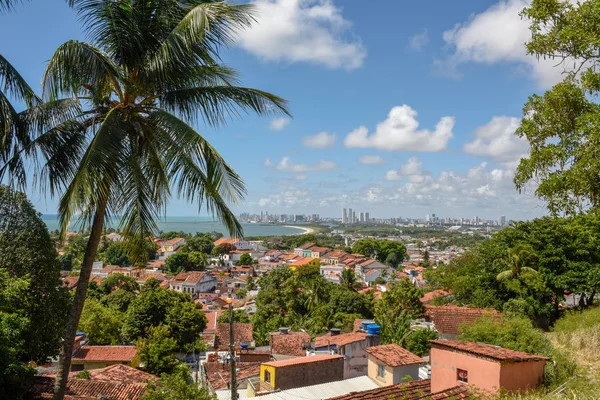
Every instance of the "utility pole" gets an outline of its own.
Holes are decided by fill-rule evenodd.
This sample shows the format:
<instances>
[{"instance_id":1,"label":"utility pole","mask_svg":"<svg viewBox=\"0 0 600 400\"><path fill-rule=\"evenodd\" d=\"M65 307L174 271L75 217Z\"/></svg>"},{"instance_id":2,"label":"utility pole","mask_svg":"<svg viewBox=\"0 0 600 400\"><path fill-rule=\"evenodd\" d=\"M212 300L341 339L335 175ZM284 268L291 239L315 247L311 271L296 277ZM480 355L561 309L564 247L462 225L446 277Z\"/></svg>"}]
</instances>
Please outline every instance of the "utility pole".
<instances>
[{"instance_id":1,"label":"utility pole","mask_svg":"<svg viewBox=\"0 0 600 400\"><path fill-rule=\"evenodd\" d=\"M230 346L230 362L231 360L230 368L231 368L230 372L231 380L230 384L231 388L231 400L238 400L237 386L236 371L235 350L234 333L234 327L233 310L232 303L230 300L229 307L229 324Z\"/></svg>"}]
</instances>

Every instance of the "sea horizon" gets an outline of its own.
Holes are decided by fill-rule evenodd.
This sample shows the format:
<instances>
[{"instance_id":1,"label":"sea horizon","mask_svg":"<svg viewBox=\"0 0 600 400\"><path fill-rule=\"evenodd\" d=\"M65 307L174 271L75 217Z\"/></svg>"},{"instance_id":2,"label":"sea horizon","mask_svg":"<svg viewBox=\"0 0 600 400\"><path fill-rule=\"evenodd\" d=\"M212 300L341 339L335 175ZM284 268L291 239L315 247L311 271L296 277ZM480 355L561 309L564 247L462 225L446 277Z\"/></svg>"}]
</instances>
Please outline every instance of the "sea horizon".
<instances>
[{"instance_id":1,"label":"sea horizon","mask_svg":"<svg viewBox=\"0 0 600 400\"><path fill-rule=\"evenodd\" d=\"M214 231L219 232L226 236L229 234L225 226L219 221L207 216L168 216L157 220L157 224L160 232L167 232L172 231L189 233L190 234L211 232ZM297 235L307 232L308 228L297 226L268 224L254 223L241 223L244 230L244 236L278 236ZM54 231L59 229L58 214L42 214L42 219L46 224L49 231ZM120 220L118 217L114 217L104 228L117 228ZM73 224L71 229L78 230Z\"/></svg>"}]
</instances>

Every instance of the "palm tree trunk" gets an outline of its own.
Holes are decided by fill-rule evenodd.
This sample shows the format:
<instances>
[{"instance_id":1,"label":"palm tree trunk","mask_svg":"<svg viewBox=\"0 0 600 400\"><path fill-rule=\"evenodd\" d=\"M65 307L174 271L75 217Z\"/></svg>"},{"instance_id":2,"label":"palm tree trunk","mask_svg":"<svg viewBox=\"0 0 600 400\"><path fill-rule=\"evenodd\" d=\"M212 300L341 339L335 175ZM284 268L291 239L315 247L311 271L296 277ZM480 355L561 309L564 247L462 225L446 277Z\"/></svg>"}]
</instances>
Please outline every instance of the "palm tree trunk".
<instances>
[{"instance_id":1,"label":"palm tree trunk","mask_svg":"<svg viewBox=\"0 0 600 400\"><path fill-rule=\"evenodd\" d=\"M102 234L106 209L106 201L97 207L92 223L90 236L87 244L80 273L75 295L71 309L68 322L59 357L59 363L54 388L54 400L63 400L65 394L70 367L76 333L86 297L90 277L97 250Z\"/></svg>"}]
</instances>

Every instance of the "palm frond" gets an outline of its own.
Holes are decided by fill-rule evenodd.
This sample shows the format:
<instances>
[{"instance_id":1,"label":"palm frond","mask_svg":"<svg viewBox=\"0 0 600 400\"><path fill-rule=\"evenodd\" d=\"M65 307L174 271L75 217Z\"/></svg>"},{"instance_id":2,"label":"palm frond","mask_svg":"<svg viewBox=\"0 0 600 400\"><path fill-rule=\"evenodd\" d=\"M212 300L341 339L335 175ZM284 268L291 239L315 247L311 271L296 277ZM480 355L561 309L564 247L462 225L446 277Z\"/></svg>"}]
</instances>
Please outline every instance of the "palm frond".
<instances>
[{"instance_id":1,"label":"palm frond","mask_svg":"<svg viewBox=\"0 0 600 400\"><path fill-rule=\"evenodd\" d=\"M173 115L163 111L155 111L150 116L163 133L164 151L163 157L167 162L166 166L169 173L169 178L175 185L179 196L191 202L197 202L200 210L204 207L208 212L218 217L221 222L225 225L232 236L243 237L243 228L229 208L228 203L237 204L243 197L245 193L244 183L239 175L229 166L209 143L190 126Z\"/></svg>"},{"instance_id":2,"label":"palm frond","mask_svg":"<svg viewBox=\"0 0 600 400\"><path fill-rule=\"evenodd\" d=\"M498 280L504 280L512 277L514 274L512 270L507 270L498 274L496 278Z\"/></svg>"},{"instance_id":3,"label":"palm frond","mask_svg":"<svg viewBox=\"0 0 600 400\"><path fill-rule=\"evenodd\" d=\"M5 93L8 97L12 97L14 100L24 102L29 107L39 104L40 100L33 90L13 66L0 54L0 91Z\"/></svg>"},{"instance_id":4,"label":"palm frond","mask_svg":"<svg viewBox=\"0 0 600 400\"><path fill-rule=\"evenodd\" d=\"M239 110L246 112L252 111L259 115L281 113L292 116L287 109L287 101L275 95L255 89L231 86L212 86L210 87L198 87L172 91L167 93L159 99L162 107L168 111L176 113L186 120L197 121L199 114L206 123L212 126L223 125L228 118L239 117Z\"/></svg>"},{"instance_id":5,"label":"palm frond","mask_svg":"<svg viewBox=\"0 0 600 400\"><path fill-rule=\"evenodd\" d=\"M78 217L82 223L83 230L89 222L96 206L100 204L107 204L111 196L111 189L114 184L119 182L120 165L122 165L123 145L127 127L122 118L118 109L114 108L108 112L104 118L98 121L99 128L91 127L95 134L89 144L73 176L68 178L69 184L59 203L59 218L61 229L61 238L63 238L73 218Z\"/></svg>"},{"instance_id":6,"label":"palm frond","mask_svg":"<svg viewBox=\"0 0 600 400\"><path fill-rule=\"evenodd\" d=\"M57 99L60 94L64 94L68 96L80 94L85 90L91 89L108 94L120 90L117 83L120 79L120 73L118 68L107 54L91 44L72 40L63 44L56 50L47 67L42 79L43 95L45 99ZM105 90L110 86L114 90Z\"/></svg>"}]
</instances>

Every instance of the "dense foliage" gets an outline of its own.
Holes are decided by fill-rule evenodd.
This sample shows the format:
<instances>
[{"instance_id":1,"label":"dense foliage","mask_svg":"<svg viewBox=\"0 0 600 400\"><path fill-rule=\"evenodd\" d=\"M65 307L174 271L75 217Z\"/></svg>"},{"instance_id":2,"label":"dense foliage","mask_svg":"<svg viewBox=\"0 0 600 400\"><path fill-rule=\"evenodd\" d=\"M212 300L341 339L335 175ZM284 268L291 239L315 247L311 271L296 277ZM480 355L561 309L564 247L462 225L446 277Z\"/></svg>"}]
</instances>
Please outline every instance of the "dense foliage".
<instances>
[{"instance_id":1,"label":"dense foliage","mask_svg":"<svg viewBox=\"0 0 600 400\"><path fill-rule=\"evenodd\" d=\"M407 258L406 248L401 242L389 240L364 239L360 239L353 244L352 249L352 253L361 254L374 259L391 266L397 268L402 261Z\"/></svg>"},{"instance_id":2,"label":"dense foliage","mask_svg":"<svg viewBox=\"0 0 600 400\"><path fill-rule=\"evenodd\" d=\"M559 315L559 303L553 299L563 299L566 293L581 294L581 306L586 307L592 304L600 286L600 233L597 228L600 223L599 217L592 215L582 215L574 218L543 218L525 222L519 222L494 234L492 238L486 241L449 264L427 272L426 277L432 285L452 289L457 304L469 304L479 307L491 307L513 314L517 313L531 318L540 326L549 326ZM510 257L512 250L524 245L528 246L534 254L530 255L535 262L530 268L535 271L524 271L518 274L511 273L509 279L498 279L502 271L515 270L514 257Z\"/></svg>"},{"instance_id":3,"label":"dense foliage","mask_svg":"<svg viewBox=\"0 0 600 400\"><path fill-rule=\"evenodd\" d=\"M62 287L58 256L45 224L23 193L15 192L4 186L0 186L0 275L0 365L0 397L2 397L2 390L14 390L28 370L24 364L32 361L44 364L49 358L57 355L70 301L68 294Z\"/></svg>"},{"instance_id":4,"label":"dense foliage","mask_svg":"<svg viewBox=\"0 0 600 400\"><path fill-rule=\"evenodd\" d=\"M350 330L355 318L373 318L373 293L360 294L344 285L338 285L327 281L320 275L318 266L306 266L297 268L295 272L287 267L277 269L258 280L258 285L261 289L256 298L257 310L253 318L255 340L259 343L268 343L268 333L276 331L280 326L286 326L295 330L304 329L314 336L325 332L332 327Z\"/></svg>"},{"instance_id":5,"label":"dense foliage","mask_svg":"<svg viewBox=\"0 0 600 400\"><path fill-rule=\"evenodd\" d=\"M187 400L192 399L213 400L217 397L209 394L207 387L202 387L195 383L190 377L189 369L184 364L179 364L173 368L173 372L170 374L162 373L160 381L149 383L148 390L146 394L142 397L142 400Z\"/></svg>"}]
</instances>

